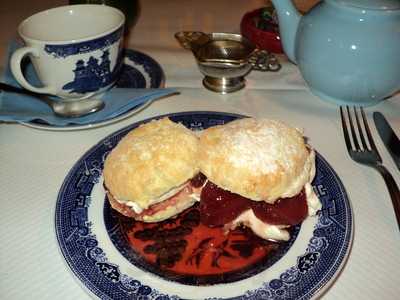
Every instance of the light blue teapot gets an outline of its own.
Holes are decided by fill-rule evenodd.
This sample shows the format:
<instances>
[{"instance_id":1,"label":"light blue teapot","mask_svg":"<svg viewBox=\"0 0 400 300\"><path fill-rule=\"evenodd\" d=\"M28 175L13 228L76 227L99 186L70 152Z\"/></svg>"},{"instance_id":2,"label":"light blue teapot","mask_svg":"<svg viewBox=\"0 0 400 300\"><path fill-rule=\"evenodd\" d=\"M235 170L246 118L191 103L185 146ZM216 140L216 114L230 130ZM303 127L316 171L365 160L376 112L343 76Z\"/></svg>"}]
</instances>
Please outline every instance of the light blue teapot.
<instances>
[{"instance_id":1,"label":"light blue teapot","mask_svg":"<svg viewBox=\"0 0 400 300\"><path fill-rule=\"evenodd\" d=\"M400 0L323 0L302 16L296 9L291 0L272 0L278 15L281 39L284 50L290 60L297 64L304 79L313 93L323 99L332 101L339 104L372 105L400 90Z\"/></svg>"}]
</instances>

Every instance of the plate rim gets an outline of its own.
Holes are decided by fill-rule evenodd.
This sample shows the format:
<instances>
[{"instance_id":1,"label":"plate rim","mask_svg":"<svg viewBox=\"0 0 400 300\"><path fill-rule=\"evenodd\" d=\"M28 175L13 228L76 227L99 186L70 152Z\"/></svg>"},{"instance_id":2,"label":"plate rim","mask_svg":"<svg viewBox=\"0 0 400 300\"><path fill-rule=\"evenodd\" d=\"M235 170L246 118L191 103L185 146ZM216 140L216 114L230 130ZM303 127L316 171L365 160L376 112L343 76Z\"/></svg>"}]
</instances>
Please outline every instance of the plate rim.
<instances>
[{"instance_id":1,"label":"plate rim","mask_svg":"<svg viewBox=\"0 0 400 300\"><path fill-rule=\"evenodd\" d=\"M105 296L101 290L82 280L80 274L74 270L73 266L67 258L60 244L61 240L60 235L58 231L57 214L63 190L68 183L68 180L80 166L79 162L83 162L98 145L119 134L154 119L159 119L167 116L174 117L196 115L208 115L213 114L236 117L237 118L249 117L247 115L222 111L184 111L173 113L167 113L150 117L133 123L113 132L100 140L87 150L74 164L65 177L58 194L55 207L54 224L59 251L66 263L71 274L74 274L75 279L79 279L80 286L84 287L84 291L91 292L90 296L103 297ZM301 295L298 299L312 299L321 297L332 286L343 271L348 261L353 244L354 236L354 215L351 201L343 183L334 169L323 156L318 153L320 158L333 175L346 203L346 209L348 212L347 223L351 226L347 226L347 233L344 237L344 242L342 247L346 246L346 251L340 253L343 254L337 258L341 260L338 264L333 263L329 266L334 269L334 272L328 272L325 281L314 287L305 294ZM226 300L246 296L246 291L243 291L244 294L235 297L221 298ZM176 296L170 295L171 299L175 299ZM156 287L150 286L157 291ZM261 285L255 289L260 289Z\"/></svg>"},{"instance_id":2,"label":"plate rim","mask_svg":"<svg viewBox=\"0 0 400 300\"><path fill-rule=\"evenodd\" d=\"M343 183L335 170L322 155L319 155L319 158L327 165L338 183L344 196L347 201L348 208L350 217L349 220L350 226L349 231L350 235L348 239L348 244L346 244L346 250L343 254L343 258L338 265L336 270L330 278L327 278L327 282L316 289L314 293L311 297L311 299L316 299L322 297L333 285L339 277L343 271L350 257L350 253L352 249L354 240L354 228L355 224L354 219L354 211L350 199Z\"/></svg>"}]
</instances>

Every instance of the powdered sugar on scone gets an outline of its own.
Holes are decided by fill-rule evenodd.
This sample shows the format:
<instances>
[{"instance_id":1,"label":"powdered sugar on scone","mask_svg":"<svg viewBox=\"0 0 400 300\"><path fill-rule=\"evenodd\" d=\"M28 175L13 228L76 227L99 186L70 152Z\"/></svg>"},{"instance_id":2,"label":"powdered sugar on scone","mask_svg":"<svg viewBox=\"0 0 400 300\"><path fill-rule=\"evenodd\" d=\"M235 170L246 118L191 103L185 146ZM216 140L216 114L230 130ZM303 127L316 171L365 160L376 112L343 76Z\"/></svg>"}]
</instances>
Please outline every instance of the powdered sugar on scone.
<instances>
[{"instance_id":1,"label":"powdered sugar on scone","mask_svg":"<svg viewBox=\"0 0 400 300\"><path fill-rule=\"evenodd\" d=\"M229 159L236 167L247 167L252 169L257 172L268 173L276 171L279 165L283 165L285 169L289 169L293 167L293 163L289 158L296 154L298 150L297 144L301 143L302 135L297 136L301 140L294 144L288 142L288 137L282 133L288 130L286 126L277 121L264 119L257 122L253 119L246 119L247 122L233 123L229 131L233 132L226 138L225 142L233 148Z\"/></svg>"},{"instance_id":2,"label":"powdered sugar on scone","mask_svg":"<svg viewBox=\"0 0 400 300\"><path fill-rule=\"evenodd\" d=\"M280 121L264 119L247 118L233 121L227 124L210 128L204 131L200 138L200 169L211 181L223 188L251 199L272 203L279 198L290 197L298 194L307 182L311 182L315 172L315 152L306 145L301 131ZM228 172L230 176L225 176Z\"/></svg>"}]
</instances>

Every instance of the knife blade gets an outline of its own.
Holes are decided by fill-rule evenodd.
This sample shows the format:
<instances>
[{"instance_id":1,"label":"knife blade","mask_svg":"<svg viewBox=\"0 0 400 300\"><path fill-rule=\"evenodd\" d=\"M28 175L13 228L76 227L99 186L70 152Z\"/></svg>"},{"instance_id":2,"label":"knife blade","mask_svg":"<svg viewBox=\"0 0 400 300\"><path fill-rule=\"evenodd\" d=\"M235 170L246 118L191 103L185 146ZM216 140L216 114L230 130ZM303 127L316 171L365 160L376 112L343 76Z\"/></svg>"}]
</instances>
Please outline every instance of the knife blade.
<instances>
[{"instance_id":1,"label":"knife blade","mask_svg":"<svg viewBox=\"0 0 400 300\"><path fill-rule=\"evenodd\" d=\"M400 170L400 141L390 125L387 120L382 113L378 112L374 112L373 117L377 130L382 140L398 169Z\"/></svg>"}]
</instances>

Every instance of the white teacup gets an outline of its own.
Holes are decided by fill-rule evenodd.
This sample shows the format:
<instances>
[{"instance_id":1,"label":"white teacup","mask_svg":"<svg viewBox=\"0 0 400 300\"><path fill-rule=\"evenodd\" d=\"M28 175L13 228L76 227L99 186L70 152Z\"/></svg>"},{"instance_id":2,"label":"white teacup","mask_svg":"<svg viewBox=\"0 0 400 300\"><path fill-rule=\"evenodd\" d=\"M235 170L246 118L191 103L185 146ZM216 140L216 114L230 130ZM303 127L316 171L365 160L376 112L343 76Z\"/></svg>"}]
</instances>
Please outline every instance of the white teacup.
<instances>
[{"instance_id":1,"label":"white teacup","mask_svg":"<svg viewBox=\"0 0 400 300\"><path fill-rule=\"evenodd\" d=\"M49 94L72 100L86 98L102 92L111 87L116 81L122 66L123 29L125 18L122 12L112 7L103 5L71 5L54 8L40 12L24 20L18 27L18 32L26 46L15 51L11 58L11 71L18 82L25 88L34 92ZM44 87L35 87L27 81L21 69L21 61L27 54L30 58L39 79Z\"/></svg>"}]
</instances>

